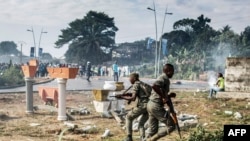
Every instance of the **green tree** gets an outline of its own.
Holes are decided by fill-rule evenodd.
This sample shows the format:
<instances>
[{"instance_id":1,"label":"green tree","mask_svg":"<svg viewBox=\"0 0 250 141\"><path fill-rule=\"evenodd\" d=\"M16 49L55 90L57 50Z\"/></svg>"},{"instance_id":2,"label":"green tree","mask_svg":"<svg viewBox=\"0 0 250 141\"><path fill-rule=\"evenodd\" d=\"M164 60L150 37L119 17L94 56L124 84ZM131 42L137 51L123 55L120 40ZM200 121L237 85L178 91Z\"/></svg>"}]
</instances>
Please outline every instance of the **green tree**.
<instances>
[{"instance_id":1,"label":"green tree","mask_svg":"<svg viewBox=\"0 0 250 141\"><path fill-rule=\"evenodd\" d=\"M154 58L154 48L152 47L149 49L147 49L147 38L146 40L134 41L136 42L128 43L123 43L119 44L116 48L113 49L114 57L113 55L113 60L117 60L119 64L124 65L139 65L143 63L148 63L154 60L155 59L151 59Z\"/></svg>"},{"instance_id":2,"label":"green tree","mask_svg":"<svg viewBox=\"0 0 250 141\"><path fill-rule=\"evenodd\" d=\"M42 59L51 60L53 59L52 55L49 53L42 53L41 57Z\"/></svg>"},{"instance_id":3,"label":"green tree","mask_svg":"<svg viewBox=\"0 0 250 141\"><path fill-rule=\"evenodd\" d=\"M16 66L10 66L9 68L4 71L0 77L0 85L5 86L13 86L23 84L25 83L23 77L24 77L22 72L20 68Z\"/></svg>"},{"instance_id":4,"label":"green tree","mask_svg":"<svg viewBox=\"0 0 250 141\"><path fill-rule=\"evenodd\" d=\"M250 50L250 26L247 26L241 34L240 36L241 44L238 54L240 56L248 56L249 58Z\"/></svg>"},{"instance_id":5,"label":"green tree","mask_svg":"<svg viewBox=\"0 0 250 141\"><path fill-rule=\"evenodd\" d=\"M8 55L12 54L17 55L18 54L17 45L12 41L2 41L0 44L0 55Z\"/></svg>"},{"instance_id":6,"label":"green tree","mask_svg":"<svg viewBox=\"0 0 250 141\"><path fill-rule=\"evenodd\" d=\"M69 47L65 55L67 61L69 62L90 61L94 64L99 64L106 61L111 60L112 55L111 51L113 46L115 42L115 35L118 30L114 23L114 18L109 17L109 16L102 12L89 11L86 16L81 19L77 19L69 24L68 28L61 30L62 34L56 42L56 47L59 48L66 44L69 44Z\"/></svg>"}]
</instances>

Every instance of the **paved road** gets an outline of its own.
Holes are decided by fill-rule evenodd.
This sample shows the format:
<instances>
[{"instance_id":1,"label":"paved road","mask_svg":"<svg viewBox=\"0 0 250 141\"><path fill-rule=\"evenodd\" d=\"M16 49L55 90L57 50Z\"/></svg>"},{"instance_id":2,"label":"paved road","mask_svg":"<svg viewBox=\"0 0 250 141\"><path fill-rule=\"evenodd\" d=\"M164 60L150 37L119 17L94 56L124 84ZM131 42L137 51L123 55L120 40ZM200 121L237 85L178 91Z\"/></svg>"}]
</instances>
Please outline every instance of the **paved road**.
<instances>
[{"instance_id":1,"label":"paved road","mask_svg":"<svg viewBox=\"0 0 250 141\"><path fill-rule=\"evenodd\" d=\"M112 81L112 77L92 77L91 82L88 82L85 77L78 77L74 79L68 79L67 81L67 85L66 90L76 90L80 91L83 90L102 89L105 82L106 81ZM181 84L172 83L171 86L171 88L185 89L204 89L208 88L208 84L203 82L199 82L187 81L180 80ZM7 93L24 92L26 91L26 87L24 86L22 87L20 87L8 89L0 89L0 93ZM33 85L33 91L37 91L39 86L44 86L57 87L58 85L57 81L56 79L52 81L47 83L35 85ZM124 78L120 78L119 82L120 81L124 82L124 84L125 88L129 87L130 84L128 78L122 77ZM141 80L150 84L152 84L153 83L155 79L142 78Z\"/></svg>"}]
</instances>

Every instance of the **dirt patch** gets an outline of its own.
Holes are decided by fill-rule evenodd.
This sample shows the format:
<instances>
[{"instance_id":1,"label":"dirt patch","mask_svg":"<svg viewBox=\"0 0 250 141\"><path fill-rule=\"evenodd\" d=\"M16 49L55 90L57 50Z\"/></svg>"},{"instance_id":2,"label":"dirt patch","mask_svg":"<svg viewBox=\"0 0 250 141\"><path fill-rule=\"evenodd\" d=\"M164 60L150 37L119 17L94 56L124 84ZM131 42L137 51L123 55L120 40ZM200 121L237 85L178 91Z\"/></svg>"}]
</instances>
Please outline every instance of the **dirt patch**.
<instances>
[{"instance_id":1,"label":"dirt patch","mask_svg":"<svg viewBox=\"0 0 250 141\"><path fill-rule=\"evenodd\" d=\"M88 133L79 133L65 130L67 129L63 121L57 121L57 112L52 110L40 109L36 110L34 114L28 116L25 112L26 108L25 95L24 93L18 94L1 94L0 97L0 141L7 141L58 141L61 136L61 141L102 141L119 141L125 137L125 132L120 124L118 124L114 118L102 118L100 113L96 113L92 102L93 96L91 92L83 91L79 92L67 92L67 97L66 106L75 108L86 107L91 114L82 115L76 114L72 116L77 120L69 122L76 124L80 129L89 126L96 126L95 131ZM177 97L173 101L175 108L178 112L178 114L182 113L186 113L198 116L199 124L204 125L205 129L212 130L223 129L223 124L250 124L250 103L249 99L216 99L212 100L206 99L207 95L206 93L188 92L175 90L177 93ZM177 131L168 136L160 141L175 141L179 138ZM243 118L237 119L232 115L227 115L223 112L227 110L241 113ZM34 106L43 104L44 103L38 95L38 93L34 93ZM106 128L110 130L112 136L106 139L100 139ZM189 128L181 131L183 137L187 137L194 128ZM138 138L138 132L135 132L133 136L135 140ZM134 105L126 105L126 109L130 109Z\"/></svg>"}]
</instances>

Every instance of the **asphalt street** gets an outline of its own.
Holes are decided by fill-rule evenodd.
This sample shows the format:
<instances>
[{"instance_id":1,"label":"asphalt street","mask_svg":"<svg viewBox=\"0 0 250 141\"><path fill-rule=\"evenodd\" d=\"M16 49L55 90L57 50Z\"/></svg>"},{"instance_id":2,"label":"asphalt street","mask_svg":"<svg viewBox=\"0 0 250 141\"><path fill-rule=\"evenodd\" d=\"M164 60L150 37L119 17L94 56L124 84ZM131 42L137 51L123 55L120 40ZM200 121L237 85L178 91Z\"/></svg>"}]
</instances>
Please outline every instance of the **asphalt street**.
<instances>
[{"instance_id":1,"label":"asphalt street","mask_svg":"<svg viewBox=\"0 0 250 141\"><path fill-rule=\"evenodd\" d=\"M113 81L113 78L111 77L101 77L95 76L90 79L91 81L92 82L88 82L85 77L78 77L74 79L68 79L67 82L66 86L66 90L72 91L73 90L82 91L86 90L99 89L103 89L103 84L104 86L105 81ZM170 87L176 89L207 89L208 87L208 83L204 82L194 81L188 81L182 80L178 81L181 84L176 83L177 81L175 79L173 83L171 83ZM7 89L0 89L0 93L10 93L25 92L26 90L26 86L22 86L22 87L11 88ZM58 87L57 79L47 83L38 84L34 84L33 87L33 91L38 91L38 87L42 86L57 87ZM122 77L118 79L120 80L118 81L124 82L125 89L129 87L130 85L129 79L126 77ZM152 84L155 80L156 79L142 78L141 77L141 81L148 82L146 83Z\"/></svg>"}]
</instances>

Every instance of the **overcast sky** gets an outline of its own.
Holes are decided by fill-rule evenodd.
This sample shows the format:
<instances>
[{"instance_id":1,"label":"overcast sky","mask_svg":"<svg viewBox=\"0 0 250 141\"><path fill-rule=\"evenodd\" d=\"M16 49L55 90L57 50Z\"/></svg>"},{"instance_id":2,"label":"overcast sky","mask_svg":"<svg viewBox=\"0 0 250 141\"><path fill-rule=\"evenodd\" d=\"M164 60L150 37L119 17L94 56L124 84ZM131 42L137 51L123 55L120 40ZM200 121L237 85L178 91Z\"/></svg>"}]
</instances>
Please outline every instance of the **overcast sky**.
<instances>
[{"instance_id":1,"label":"overcast sky","mask_svg":"<svg viewBox=\"0 0 250 141\"><path fill-rule=\"evenodd\" d=\"M14 41L16 44L22 41L26 43L23 47L23 51L25 55L29 55L30 47L34 45L32 32L27 32L27 29L31 29L32 26L34 30L36 46L38 46L42 28L48 33L42 35L40 46L43 48L44 52L49 52L55 57L62 57L67 49L67 45L59 49L54 48L54 44L57 40L62 31L59 30L66 28L70 22L78 18L83 18L88 11L92 10L100 12L104 12L114 19L116 25L119 29L116 36L116 43L131 42L149 37L155 38L155 28L154 11L147 10L147 6L153 8L153 0L0 0L0 41ZM164 32L168 32L172 30L173 23L184 18L193 18L195 19L202 14L211 19L211 25L215 30L220 29L224 26L229 25L231 29L238 33L242 32L246 26L250 25L250 0L155 0L156 8L155 6L158 26L158 30L159 36L162 30L165 9L168 7L168 12L172 12L174 15L167 15L166 18L164 28ZM18 48L20 51L20 44L18 44Z\"/></svg>"}]
</instances>

